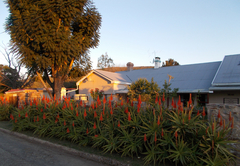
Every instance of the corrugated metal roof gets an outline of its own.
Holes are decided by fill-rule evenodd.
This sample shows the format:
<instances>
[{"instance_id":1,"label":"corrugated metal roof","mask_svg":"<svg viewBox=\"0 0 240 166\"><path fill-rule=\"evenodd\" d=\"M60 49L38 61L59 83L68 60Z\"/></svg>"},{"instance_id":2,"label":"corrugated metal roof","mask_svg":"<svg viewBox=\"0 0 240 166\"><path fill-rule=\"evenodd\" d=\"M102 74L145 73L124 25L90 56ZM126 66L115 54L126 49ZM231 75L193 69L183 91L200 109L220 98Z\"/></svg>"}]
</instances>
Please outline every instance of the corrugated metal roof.
<instances>
[{"instance_id":1,"label":"corrugated metal roof","mask_svg":"<svg viewBox=\"0 0 240 166\"><path fill-rule=\"evenodd\" d=\"M225 56L214 78L212 84L214 86L225 86L236 85L240 85L240 54L236 54L238 55L231 55Z\"/></svg>"},{"instance_id":2,"label":"corrugated metal roof","mask_svg":"<svg viewBox=\"0 0 240 166\"><path fill-rule=\"evenodd\" d=\"M209 92L209 88L211 85L211 83L216 72L221 62L220 61L218 62L214 62L197 64L185 65L175 66L163 67L156 69L147 69L128 71L116 72L120 74L119 77L126 78L126 77L130 78L131 81L134 82L140 78L146 78L149 82L153 78L156 83L161 87L163 87L164 82L169 80L168 74L174 77L171 81L171 87L172 89L177 88L179 88L179 93L191 93L200 91L201 92Z\"/></svg>"}]
</instances>

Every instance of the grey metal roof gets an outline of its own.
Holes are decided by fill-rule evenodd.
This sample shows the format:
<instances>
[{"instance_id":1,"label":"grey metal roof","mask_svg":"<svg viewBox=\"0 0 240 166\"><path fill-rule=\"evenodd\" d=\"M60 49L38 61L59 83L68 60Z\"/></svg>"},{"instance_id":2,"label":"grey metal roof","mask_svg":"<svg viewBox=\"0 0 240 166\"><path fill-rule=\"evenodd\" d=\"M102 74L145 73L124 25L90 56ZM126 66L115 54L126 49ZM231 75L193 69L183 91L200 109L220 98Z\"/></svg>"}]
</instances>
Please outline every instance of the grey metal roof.
<instances>
[{"instance_id":1,"label":"grey metal roof","mask_svg":"<svg viewBox=\"0 0 240 166\"><path fill-rule=\"evenodd\" d=\"M112 81L126 82L131 83L131 81L126 75L119 73L110 72L101 70L94 70L96 74L98 74L102 75L106 77Z\"/></svg>"},{"instance_id":2,"label":"grey metal roof","mask_svg":"<svg viewBox=\"0 0 240 166\"><path fill-rule=\"evenodd\" d=\"M132 82L134 82L140 78L146 78L149 82L153 78L156 83L161 87L159 88L163 87L164 82L169 80L168 74L174 77L171 81L171 87L172 89L177 88L179 88L179 93L197 93L198 91L203 92L209 92L209 88L216 72L221 62L220 61L218 62L214 62L197 64L185 65L175 66L165 67L161 67L157 69L146 69L127 71L115 72L120 74L125 80L126 76L128 79L129 77Z\"/></svg>"},{"instance_id":3,"label":"grey metal roof","mask_svg":"<svg viewBox=\"0 0 240 166\"><path fill-rule=\"evenodd\" d=\"M231 55L225 56L212 82L212 86L230 86L235 85L233 86L240 85L240 54L236 54L238 55Z\"/></svg>"}]
</instances>

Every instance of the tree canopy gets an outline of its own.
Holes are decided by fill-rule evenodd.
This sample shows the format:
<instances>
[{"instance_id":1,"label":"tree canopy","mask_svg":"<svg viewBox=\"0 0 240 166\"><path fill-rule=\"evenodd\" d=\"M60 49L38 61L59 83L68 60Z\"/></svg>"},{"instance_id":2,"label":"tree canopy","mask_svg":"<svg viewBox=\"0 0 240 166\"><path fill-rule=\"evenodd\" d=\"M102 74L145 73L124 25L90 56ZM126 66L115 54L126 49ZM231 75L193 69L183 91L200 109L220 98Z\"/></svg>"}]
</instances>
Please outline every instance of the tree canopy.
<instances>
[{"instance_id":1,"label":"tree canopy","mask_svg":"<svg viewBox=\"0 0 240 166\"><path fill-rule=\"evenodd\" d=\"M171 66L175 66L180 65L178 62L173 59L169 58L169 59L165 61L165 64L163 61L162 66L162 67Z\"/></svg>"},{"instance_id":2,"label":"tree canopy","mask_svg":"<svg viewBox=\"0 0 240 166\"><path fill-rule=\"evenodd\" d=\"M108 54L106 52L104 56L103 54L98 58L98 62L97 67L102 68L100 69L112 67L114 66L113 59L109 57L108 58Z\"/></svg>"},{"instance_id":3,"label":"tree canopy","mask_svg":"<svg viewBox=\"0 0 240 166\"><path fill-rule=\"evenodd\" d=\"M81 59L84 59L88 54L89 49L97 47L99 42L99 31L101 24L101 16L95 7L91 0L62 0L52 1L40 0L36 1L28 0L6 0L9 8L10 14L6 22L6 31L10 33L11 37L12 46L11 50L15 52L20 62L30 68L33 68L38 74L41 73L48 83L53 89L53 93L58 99L60 96L61 88L63 85L64 80L66 80L70 72L74 66L81 66ZM51 75L53 79L49 79Z\"/></svg>"}]
</instances>

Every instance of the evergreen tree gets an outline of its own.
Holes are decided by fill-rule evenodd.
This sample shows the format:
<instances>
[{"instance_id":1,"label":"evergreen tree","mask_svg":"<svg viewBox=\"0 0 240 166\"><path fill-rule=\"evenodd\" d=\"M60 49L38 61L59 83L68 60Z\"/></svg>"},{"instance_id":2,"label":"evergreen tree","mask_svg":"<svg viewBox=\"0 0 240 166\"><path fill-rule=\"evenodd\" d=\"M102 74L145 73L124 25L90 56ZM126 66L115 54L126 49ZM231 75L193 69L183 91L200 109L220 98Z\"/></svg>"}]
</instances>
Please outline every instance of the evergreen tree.
<instances>
[{"instance_id":1,"label":"evergreen tree","mask_svg":"<svg viewBox=\"0 0 240 166\"><path fill-rule=\"evenodd\" d=\"M36 1L32 0L6 0L9 8L10 14L6 22L6 30L10 33L11 37L12 46L11 50L18 54L17 58L28 67L33 68L37 73L40 76L39 72L46 79L48 83L53 89L53 93L58 99L61 94L61 88L69 73L72 69L75 63L88 54L88 49L97 47L99 42L99 31L101 23L101 17L91 0L56 0L52 1L40 0ZM53 79L49 79L51 75Z\"/></svg>"}]
</instances>

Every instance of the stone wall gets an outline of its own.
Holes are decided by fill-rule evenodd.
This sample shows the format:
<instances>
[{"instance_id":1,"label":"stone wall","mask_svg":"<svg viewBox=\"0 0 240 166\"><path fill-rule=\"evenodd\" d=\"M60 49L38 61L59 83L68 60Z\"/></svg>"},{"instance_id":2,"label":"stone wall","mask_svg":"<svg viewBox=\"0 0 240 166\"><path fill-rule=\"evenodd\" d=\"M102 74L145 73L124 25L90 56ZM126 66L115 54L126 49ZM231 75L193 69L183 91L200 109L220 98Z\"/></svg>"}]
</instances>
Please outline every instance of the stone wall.
<instances>
[{"instance_id":1,"label":"stone wall","mask_svg":"<svg viewBox=\"0 0 240 166\"><path fill-rule=\"evenodd\" d=\"M235 105L219 104L207 104L207 107L208 119L210 122L213 118L217 119L218 112L220 109L220 113L223 119L225 120L227 126L227 124L232 125L231 124L231 123L229 124L229 115L231 111L231 114L234 119L234 128L231 136L230 139L234 140L238 140L236 141L240 142L240 106L239 104ZM240 152L238 151L234 151L236 152L232 152L238 157L240 157ZM238 144L237 143L236 148L240 150L240 144ZM237 160L237 165L240 165L240 159Z\"/></svg>"}]
</instances>

